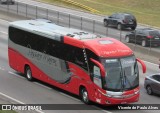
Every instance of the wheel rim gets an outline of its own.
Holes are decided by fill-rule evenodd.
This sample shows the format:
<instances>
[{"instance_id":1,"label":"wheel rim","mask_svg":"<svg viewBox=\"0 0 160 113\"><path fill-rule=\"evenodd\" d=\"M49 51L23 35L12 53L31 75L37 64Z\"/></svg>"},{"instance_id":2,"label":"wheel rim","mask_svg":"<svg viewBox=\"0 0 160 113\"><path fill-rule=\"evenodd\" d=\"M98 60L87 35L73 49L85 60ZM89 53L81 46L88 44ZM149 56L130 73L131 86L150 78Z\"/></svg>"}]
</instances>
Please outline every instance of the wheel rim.
<instances>
[{"instance_id":1,"label":"wheel rim","mask_svg":"<svg viewBox=\"0 0 160 113\"><path fill-rule=\"evenodd\" d=\"M150 94L152 93L151 87L148 86L147 89L147 93Z\"/></svg>"},{"instance_id":2,"label":"wheel rim","mask_svg":"<svg viewBox=\"0 0 160 113\"><path fill-rule=\"evenodd\" d=\"M146 46L146 43L143 39L142 44L143 47Z\"/></svg>"},{"instance_id":3,"label":"wheel rim","mask_svg":"<svg viewBox=\"0 0 160 113\"><path fill-rule=\"evenodd\" d=\"M121 30L121 24L118 24L118 29Z\"/></svg>"},{"instance_id":4,"label":"wheel rim","mask_svg":"<svg viewBox=\"0 0 160 113\"><path fill-rule=\"evenodd\" d=\"M83 90L82 99L83 97L84 102L86 102L87 104L88 100L88 95L87 91Z\"/></svg>"},{"instance_id":5,"label":"wheel rim","mask_svg":"<svg viewBox=\"0 0 160 113\"><path fill-rule=\"evenodd\" d=\"M126 40L127 44L129 41L129 37L127 35Z\"/></svg>"},{"instance_id":6,"label":"wheel rim","mask_svg":"<svg viewBox=\"0 0 160 113\"><path fill-rule=\"evenodd\" d=\"M104 20L104 25L107 26L108 25L106 20L105 22Z\"/></svg>"},{"instance_id":7,"label":"wheel rim","mask_svg":"<svg viewBox=\"0 0 160 113\"><path fill-rule=\"evenodd\" d=\"M27 78L30 79L31 79L31 70L29 69L27 69L27 73L25 74L27 74Z\"/></svg>"}]
</instances>

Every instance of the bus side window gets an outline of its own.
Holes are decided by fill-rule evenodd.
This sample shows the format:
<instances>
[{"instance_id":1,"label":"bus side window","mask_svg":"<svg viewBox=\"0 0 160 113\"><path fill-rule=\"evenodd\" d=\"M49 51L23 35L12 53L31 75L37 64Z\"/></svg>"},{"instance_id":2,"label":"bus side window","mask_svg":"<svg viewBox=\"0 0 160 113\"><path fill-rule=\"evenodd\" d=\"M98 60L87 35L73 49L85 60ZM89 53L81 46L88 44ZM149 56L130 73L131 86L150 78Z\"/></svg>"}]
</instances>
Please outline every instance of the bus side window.
<instances>
[{"instance_id":1,"label":"bus side window","mask_svg":"<svg viewBox=\"0 0 160 113\"><path fill-rule=\"evenodd\" d=\"M87 63L85 61L83 50L80 48L76 48L74 52L74 62L78 65L85 69L87 69Z\"/></svg>"},{"instance_id":2,"label":"bus side window","mask_svg":"<svg viewBox=\"0 0 160 113\"><path fill-rule=\"evenodd\" d=\"M99 61L99 57L94 53L91 51L87 49L86 50L86 51L88 62L90 73L90 77L93 82L94 70L94 66L97 66L89 59L91 58L96 60Z\"/></svg>"}]
</instances>

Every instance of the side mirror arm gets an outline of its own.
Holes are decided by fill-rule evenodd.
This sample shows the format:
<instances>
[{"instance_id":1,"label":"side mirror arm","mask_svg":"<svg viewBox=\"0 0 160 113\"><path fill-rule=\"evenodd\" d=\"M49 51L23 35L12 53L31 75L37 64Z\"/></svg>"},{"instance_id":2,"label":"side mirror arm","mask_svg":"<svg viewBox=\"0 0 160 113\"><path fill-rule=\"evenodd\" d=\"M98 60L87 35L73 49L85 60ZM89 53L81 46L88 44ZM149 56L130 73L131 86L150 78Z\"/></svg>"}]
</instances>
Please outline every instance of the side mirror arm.
<instances>
[{"instance_id":1,"label":"side mirror arm","mask_svg":"<svg viewBox=\"0 0 160 113\"><path fill-rule=\"evenodd\" d=\"M136 60L141 64L143 73L146 73L146 66L144 62L138 58Z\"/></svg>"},{"instance_id":2,"label":"side mirror arm","mask_svg":"<svg viewBox=\"0 0 160 113\"><path fill-rule=\"evenodd\" d=\"M100 68L102 78L103 77L105 77L105 69L103 65L99 62L91 58L89 59L94 63Z\"/></svg>"}]
</instances>

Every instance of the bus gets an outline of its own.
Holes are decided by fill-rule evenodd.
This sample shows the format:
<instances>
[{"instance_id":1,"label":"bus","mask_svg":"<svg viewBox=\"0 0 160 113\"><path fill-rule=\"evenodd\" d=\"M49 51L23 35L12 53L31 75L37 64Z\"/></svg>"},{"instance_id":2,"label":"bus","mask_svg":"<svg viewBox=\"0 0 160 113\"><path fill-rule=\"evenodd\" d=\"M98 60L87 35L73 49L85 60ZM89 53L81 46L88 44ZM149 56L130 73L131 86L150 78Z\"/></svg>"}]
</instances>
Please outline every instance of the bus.
<instances>
[{"instance_id":1,"label":"bus","mask_svg":"<svg viewBox=\"0 0 160 113\"><path fill-rule=\"evenodd\" d=\"M89 104L89 102L94 102L103 105L124 104L136 102L139 100L140 93L139 80L139 73L138 62L141 64L143 73L147 72L146 71L146 67L143 61L135 57L135 56L132 50L124 44L117 40L113 38L107 37L101 37L95 34L80 30L61 26L55 24L50 22L38 20L22 20L18 21L12 22L9 25L8 53L9 63L10 67L19 72L24 74L29 81L37 79L46 83L52 85L76 95L79 95L81 99L84 103Z\"/></svg>"}]
</instances>

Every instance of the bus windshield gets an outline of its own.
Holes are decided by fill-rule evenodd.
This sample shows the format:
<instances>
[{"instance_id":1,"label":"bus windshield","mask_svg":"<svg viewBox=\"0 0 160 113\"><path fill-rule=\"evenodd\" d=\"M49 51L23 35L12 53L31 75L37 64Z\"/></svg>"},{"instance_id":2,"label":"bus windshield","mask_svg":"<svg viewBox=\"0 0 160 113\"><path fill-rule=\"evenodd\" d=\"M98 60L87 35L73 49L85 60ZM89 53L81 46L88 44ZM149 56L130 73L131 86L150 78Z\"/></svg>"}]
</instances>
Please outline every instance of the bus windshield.
<instances>
[{"instance_id":1,"label":"bus windshield","mask_svg":"<svg viewBox=\"0 0 160 113\"><path fill-rule=\"evenodd\" d=\"M136 60L134 56L130 56L130 57L121 58L117 59L103 59L101 60L103 64L106 71L106 73L105 77L103 81L103 87L105 90L114 91L120 91L129 90L134 88L138 86L139 84L139 77L138 68Z\"/></svg>"}]
</instances>

